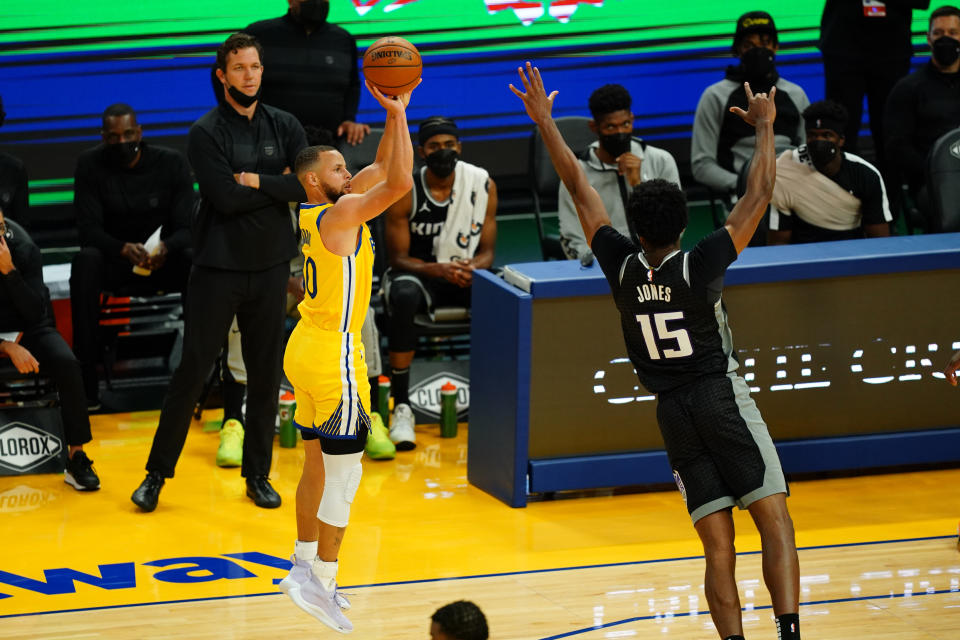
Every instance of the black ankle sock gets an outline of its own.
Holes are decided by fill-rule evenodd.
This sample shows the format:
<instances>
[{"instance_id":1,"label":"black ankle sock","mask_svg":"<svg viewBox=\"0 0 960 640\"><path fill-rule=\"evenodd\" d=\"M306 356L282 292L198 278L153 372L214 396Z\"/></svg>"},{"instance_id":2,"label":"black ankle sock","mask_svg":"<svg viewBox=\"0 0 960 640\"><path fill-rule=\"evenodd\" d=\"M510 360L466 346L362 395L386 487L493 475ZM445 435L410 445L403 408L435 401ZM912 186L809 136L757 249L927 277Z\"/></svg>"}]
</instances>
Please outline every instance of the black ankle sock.
<instances>
[{"instance_id":1,"label":"black ankle sock","mask_svg":"<svg viewBox=\"0 0 960 640\"><path fill-rule=\"evenodd\" d=\"M745 640L744 636L740 635L732 635L727 637L723 640Z\"/></svg>"},{"instance_id":2,"label":"black ankle sock","mask_svg":"<svg viewBox=\"0 0 960 640\"><path fill-rule=\"evenodd\" d=\"M243 423L244 419L242 408L246 386L229 378L222 381L222 394L224 406L224 414L223 423L230 419L235 419Z\"/></svg>"},{"instance_id":3,"label":"black ankle sock","mask_svg":"<svg viewBox=\"0 0 960 640\"><path fill-rule=\"evenodd\" d=\"M370 390L370 404L369 404L371 413L379 412L379 398L378 377L374 376L369 378Z\"/></svg>"},{"instance_id":4,"label":"black ankle sock","mask_svg":"<svg viewBox=\"0 0 960 640\"><path fill-rule=\"evenodd\" d=\"M409 389L410 367L403 369L391 369L391 393L395 401L395 405L400 403L409 404L409 396L408 398Z\"/></svg>"},{"instance_id":5,"label":"black ankle sock","mask_svg":"<svg viewBox=\"0 0 960 640\"><path fill-rule=\"evenodd\" d=\"M776 617L776 623L779 640L800 640L799 623L799 616L796 612L791 614L783 614Z\"/></svg>"}]
</instances>

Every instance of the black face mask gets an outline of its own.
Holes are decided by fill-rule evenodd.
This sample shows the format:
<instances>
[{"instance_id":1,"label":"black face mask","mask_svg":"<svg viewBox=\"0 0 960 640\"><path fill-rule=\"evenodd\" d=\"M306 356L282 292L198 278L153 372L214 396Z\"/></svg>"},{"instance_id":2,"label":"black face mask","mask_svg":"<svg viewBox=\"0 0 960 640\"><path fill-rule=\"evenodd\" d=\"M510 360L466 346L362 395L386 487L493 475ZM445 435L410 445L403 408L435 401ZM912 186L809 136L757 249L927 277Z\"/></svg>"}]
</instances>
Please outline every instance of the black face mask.
<instances>
[{"instance_id":1,"label":"black face mask","mask_svg":"<svg viewBox=\"0 0 960 640\"><path fill-rule=\"evenodd\" d=\"M750 83L753 92L765 92L776 83L775 56L774 52L764 47L753 47L742 54L740 58L744 80Z\"/></svg>"},{"instance_id":2,"label":"black face mask","mask_svg":"<svg viewBox=\"0 0 960 640\"><path fill-rule=\"evenodd\" d=\"M131 141L111 144L106 144L104 148L104 154L108 163L115 168L122 169L128 168L140 151L141 145L141 141Z\"/></svg>"},{"instance_id":3,"label":"black face mask","mask_svg":"<svg viewBox=\"0 0 960 640\"><path fill-rule=\"evenodd\" d=\"M812 163L816 169L821 170L825 168L837 155L839 151L836 145L831 141L820 139L807 143L807 151Z\"/></svg>"},{"instance_id":4,"label":"black face mask","mask_svg":"<svg viewBox=\"0 0 960 640\"><path fill-rule=\"evenodd\" d=\"M299 5L299 17L302 22L313 27L317 27L326 23L329 12L329 2L323 2L319 0L307 0Z\"/></svg>"},{"instance_id":5,"label":"black face mask","mask_svg":"<svg viewBox=\"0 0 960 640\"><path fill-rule=\"evenodd\" d=\"M939 66L944 67L948 67L955 63L960 57L960 41L947 36L942 36L931 43L931 48L932 56Z\"/></svg>"},{"instance_id":6,"label":"black face mask","mask_svg":"<svg viewBox=\"0 0 960 640\"><path fill-rule=\"evenodd\" d=\"M601 147L614 158L616 158L630 151L632 137L632 133L618 133L614 134L599 135L599 142Z\"/></svg>"},{"instance_id":7,"label":"black face mask","mask_svg":"<svg viewBox=\"0 0 960 640\"><path fill-rule=\"evenodd\" d=\"M456 150L444 148L434 152L425 157L426 167L439 178L445 178L453 172L459 156Z\"/></svg>"},{"instance_id":8,"label":"black face mask","mask_svg":"<svg viewBox=\"0 0 960 640\"><path fill-rule=\"evenodd\" d=\"M227 90L229 94L241 107L245 108L249 107L259 99L262 87L258 88L257 92L252 96L247 95L235 87L229 86Z\"/></svg>"}]
</instances>

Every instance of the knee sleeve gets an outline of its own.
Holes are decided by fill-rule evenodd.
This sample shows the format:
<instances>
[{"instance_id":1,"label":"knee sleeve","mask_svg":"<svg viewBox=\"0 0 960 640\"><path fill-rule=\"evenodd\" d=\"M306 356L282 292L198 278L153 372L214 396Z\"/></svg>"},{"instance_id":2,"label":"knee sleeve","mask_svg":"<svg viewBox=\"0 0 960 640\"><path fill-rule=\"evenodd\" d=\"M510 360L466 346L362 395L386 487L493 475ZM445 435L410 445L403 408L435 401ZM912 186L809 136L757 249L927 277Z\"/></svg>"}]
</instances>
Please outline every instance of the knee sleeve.
<instances>
[{"instance_id":1,"label":"knee sleeve","mask_svg":"<svg viewBox=\"0 0 960 640\"><path fill-rule=\"evenodd\" d=\"M327 524L336 527L346 527L349 521L350 508L359 486L362 475L362 451L354 454L335 455L323 453L325 479L323 495L317 514L318 519Z\"/></svg>"}]
</instances>

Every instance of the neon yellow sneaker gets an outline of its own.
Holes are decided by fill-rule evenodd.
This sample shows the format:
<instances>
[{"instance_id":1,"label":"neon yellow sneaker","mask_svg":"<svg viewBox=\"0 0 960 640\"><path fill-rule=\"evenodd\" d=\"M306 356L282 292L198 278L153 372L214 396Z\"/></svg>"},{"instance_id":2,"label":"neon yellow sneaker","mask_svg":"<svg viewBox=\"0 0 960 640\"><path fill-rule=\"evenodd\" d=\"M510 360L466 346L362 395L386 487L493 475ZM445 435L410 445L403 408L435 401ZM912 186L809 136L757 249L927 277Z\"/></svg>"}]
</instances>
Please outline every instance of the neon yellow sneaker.
<instances>
[{"instance_id":1,"label":"neon yellow sneaker","mask_svg":"<svg viewBox=\"0 0 960 640\"><path fill-rule=\"evenodd\" d=\"M365 452L368 457L375 460L389 460L394 459L396 452L396 447L390 439L388 429L384 426L381 416L375 412L370 415L371 421L371 427L365 447Z\"/></svg>"},{"instance_id":2,"label":"neon yellow sneaker","mask_svg":"<svg viewBox=\"0 0 960 640\"><path fill-rule=\"evenodd\" d=\"M235 419L228 419L220 430L220 444L216 456L216 464L221 467L236 467L241 466L242 462L244 431L242 423Z\"/></svg>"}]
</instances>

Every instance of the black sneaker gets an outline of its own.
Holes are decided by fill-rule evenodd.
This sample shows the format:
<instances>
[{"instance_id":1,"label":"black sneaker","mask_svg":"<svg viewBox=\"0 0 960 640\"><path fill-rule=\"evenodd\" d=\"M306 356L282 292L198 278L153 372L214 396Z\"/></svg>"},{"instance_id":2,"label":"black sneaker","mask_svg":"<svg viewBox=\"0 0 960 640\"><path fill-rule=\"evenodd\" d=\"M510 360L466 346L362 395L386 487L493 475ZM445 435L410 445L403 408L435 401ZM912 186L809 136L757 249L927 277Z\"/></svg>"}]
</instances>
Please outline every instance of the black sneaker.
<instances>
[{"instance_id":1,"label":"black sneaker","mask_svg":"<svg viewBox=\"0 0 960 640\"><path fill-rule=\"evenodd\" d=\"M93 468L93 461L89 459L83 450L79 450L67 461L64 472L64 481L79 491L94 491L100 489L100 480Z\"/></svg>"},{"instance_id":2,"label":"black sneaker","mask_svg":"<svg viewBox=\"0 0 960 640\"><path fill-rule=\"evenodd\" d=\"M246 478L247 496L251 498L258 507L265 508L278 508L281 504L281 496L274 490L266 476L257 476L250 478Z\"/></svg>"},{"instance_id":3,"label":"black sneaker","mask_svg":"<svg viewBox=\"0 0 960 640\"><path fill-rule=\"evenodd\" d=\"M149 470L144 480L131 496L131 500L139 507L146 512L151 512L156 509L160 490L165 482L165 478L158 472Z\"/></svg>"}]
</instances>

